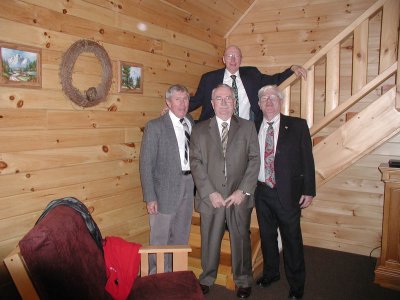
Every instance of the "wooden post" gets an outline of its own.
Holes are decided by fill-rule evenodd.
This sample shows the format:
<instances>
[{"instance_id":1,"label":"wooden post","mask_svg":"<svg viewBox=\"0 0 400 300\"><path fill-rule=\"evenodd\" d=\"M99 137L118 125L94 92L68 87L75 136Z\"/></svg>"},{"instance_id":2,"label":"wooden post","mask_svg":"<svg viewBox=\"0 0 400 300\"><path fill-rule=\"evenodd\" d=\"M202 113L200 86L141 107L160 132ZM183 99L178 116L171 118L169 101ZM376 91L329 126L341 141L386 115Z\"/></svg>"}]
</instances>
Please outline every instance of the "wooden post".
<instances>
[{"instance_id":1,"label":"wooden post","mask_svg":"<svg viewBox=\"0 0 400 300\"><path fill-rule=\"evenodd\" d=\"M314 110L313 112L314 104L314 88L315 70L315 66L313 65L308 68L308 71L307 80L301 79L301 116L306 119L309 127L313 126L313 116Z\"/></svg>"},{"instance_id":2,"label":"wooden post","mask_svg":"<svg viewBox=\"0 0 400 300\"><path fill-rule=\"evenodd\" d=\"M327 53L326 70L326 92L325 111L325 115L327 114L337 107L339 103L339 94L340 72L340 45L339 43L332 47L332 49Z\"/></svg>"},{"instance_id":3,"label":"wooden post","mask_svg":"<svg viewBox=\"0 0 400 300\"><path fill-rule=\"evenodd\" d=\"M359 91L366 83L367 81L368 54L368 40L369 24L369 20L367 19L354 29L353 55L352 83L352 95Z\"/></svg>"}]
</instances>

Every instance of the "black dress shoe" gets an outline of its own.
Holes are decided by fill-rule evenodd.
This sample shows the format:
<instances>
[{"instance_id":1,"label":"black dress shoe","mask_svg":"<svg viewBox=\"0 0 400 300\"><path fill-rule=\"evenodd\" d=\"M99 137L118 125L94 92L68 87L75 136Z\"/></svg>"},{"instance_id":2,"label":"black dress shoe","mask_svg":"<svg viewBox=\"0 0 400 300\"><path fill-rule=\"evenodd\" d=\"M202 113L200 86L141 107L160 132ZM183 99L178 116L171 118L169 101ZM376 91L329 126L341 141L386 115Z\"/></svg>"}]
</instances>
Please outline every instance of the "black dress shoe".
<instances>
[{"instance_id":1,"label":"black dress shoe","mask_svg":"<svg viewBox=\"0 0 400 300\"><path fill-rule=\"evenodd\" d=\"M210 288L209 287L209 286L201 284L200 285L201 289L203 294L204 295L208 293L209 293Z\"/></svg>"},{"instance_id":2,"label":"black dress shoe","mask_svg":"<svg viewBox=\"0 0 400 300\"><path fill-rule=\"evenodd\" d=\"M296 294L292 292L289 292L288 300L289 299L295 300L299 299L302 299L303 294Z\"/></svg>"},{"instance_id":3,"label":"black dress shoe","mask_svg":"<svg viewBox=\"0 0 400 300\"><path fill-rule=\"evenodd\" d=\"M237 297L244 299L244 298L248 298L251 294L251 287L239 287L237 293Z\"/></svg>"},{"instance_id":4,"label":"black dress shoe","mask_svg":"<svg viewBox=\"0 0 400 300\"><path fill-rule=\"evenodd\" d=\"M259 278L256 282L257 285L264 288L270 286L272 283L277 281L280 280L280 275L277 275L269 279L263 276Z\"/></svg>"}]
</instances>

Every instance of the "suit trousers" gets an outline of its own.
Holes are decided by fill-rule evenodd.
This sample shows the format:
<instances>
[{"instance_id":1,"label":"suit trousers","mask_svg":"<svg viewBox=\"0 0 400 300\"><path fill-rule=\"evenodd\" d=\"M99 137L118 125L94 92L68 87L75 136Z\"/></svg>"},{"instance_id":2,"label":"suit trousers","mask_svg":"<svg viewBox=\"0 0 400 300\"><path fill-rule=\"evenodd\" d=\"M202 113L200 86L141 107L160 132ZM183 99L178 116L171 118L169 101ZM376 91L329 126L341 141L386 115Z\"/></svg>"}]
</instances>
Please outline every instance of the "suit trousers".
<instances>
[{"instance_id":1,"label":"suit trousers","mask_svg":"<svg viewBox=\"0 0 400 300\"><path fill-rule=\"evenodd\" d=\"M193 201L194 197L193 193L194 189L194 183L191 175L182 176L180 180L183 180L182 188L178 202L176 211L172 214L165 214L161 213L149 215L150 231L150 245L187 245L189 240L191 221L193 209ZM172 255L166 253L164 263L164 269L167 273L172 271ZM149 255L149 274L156 274L156 260L155 255Z\"/></svg>"},{"instance_id":2,"label":"suit trousers","mask_svg":"<svg viewBox=\"0 0 400 300\"><path fill-rule=\"evenodd\" d=\"M225 220L229 231L231 252L232 261L233 277L234 281L238 287L247 287L251 286L253 281L252 272L251 247L250 234L250 220L252 208L247 208L245 202L237 206L232 205L228 208L216 208L210 213L200 212L201 222L201 263L203 271L199 278L201 284L209 286L213 285L216 279L219 265L221 248L221 243L225 230Z\"/></svg>"},{"instance_id":3,"label":"suit trousers","mask_svg":"<svg viewBox=\"0 0 400 300\"><path fill-rule=\"evenodd\" d=\"M279 253L277 235L277 229L279 228L282 240L284 264L286 276L292 292L297 295L302 295L304 291L305 277L305 267L302 237L300 223L301 210L299 205L285 205L281 202L276 188L272 189L265 185L258 184L255 193L255 203L258 222L260 231L261 245L263 257L263 275L267 280L279 275Z\"/></svg>"}]
</instances>

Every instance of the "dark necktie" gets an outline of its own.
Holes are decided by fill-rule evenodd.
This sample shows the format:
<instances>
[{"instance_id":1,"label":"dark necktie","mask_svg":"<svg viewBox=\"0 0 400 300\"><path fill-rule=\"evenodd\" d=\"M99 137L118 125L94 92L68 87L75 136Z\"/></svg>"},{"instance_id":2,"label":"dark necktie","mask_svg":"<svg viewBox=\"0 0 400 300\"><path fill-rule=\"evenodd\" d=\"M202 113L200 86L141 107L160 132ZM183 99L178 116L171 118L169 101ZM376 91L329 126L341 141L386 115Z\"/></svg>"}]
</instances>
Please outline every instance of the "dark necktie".
<instances>
[{"instance_id":1,"label":"dark necktie","mask_svg":"<svg viewBox=\"0 0 400 300\"><path fill-rule=\"evenodd\" d=\"M182 123L185 133L185 148L184 159L184 163L187 164L188 162L188 154L190 143L190 136L188 124L186 122L184 118L181 118L180 121Z\"/></svg>"},{"instance_id":2,"label":"dark necktie","mask_svg":"<svg viewBox=\"0 0 400 300\"><path fill-rule=\"evenodd\" d=\"M232 86L234 93L236 101L235 102L235 107L234 114L235 116L239 116L239 105L238 90L236 82L236 75L232 75L230 76L232 79Z\"/></svg>"},{"instance_id":3,"label":"dark necktie","mask_svg":"<svg viewBox=\"0 0 400 300\"><path fill-rule=\"evenodd\" d=\"M269 187L274 188L276 183L275 179L274 162L274 135L273 122L267 122L268 126L269 125L266 133L265 144L264 160L265 174L265 182Z\"/></svg>"}]
</instances>

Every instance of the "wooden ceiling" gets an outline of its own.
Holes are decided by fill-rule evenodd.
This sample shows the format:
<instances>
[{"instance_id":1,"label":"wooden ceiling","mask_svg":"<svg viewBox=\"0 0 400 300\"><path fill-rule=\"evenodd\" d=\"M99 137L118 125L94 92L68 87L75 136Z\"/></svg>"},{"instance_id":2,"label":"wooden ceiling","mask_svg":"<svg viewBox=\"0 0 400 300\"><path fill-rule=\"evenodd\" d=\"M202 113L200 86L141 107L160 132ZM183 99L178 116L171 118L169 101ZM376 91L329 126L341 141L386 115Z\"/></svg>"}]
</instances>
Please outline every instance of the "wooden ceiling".
<instances>
[{"instance_id":1,"label":"wooden ceiling","mask_svg":"<svg viewBox=\"0 0 400 300\"><path fill-rule=\"evenodd\" d=\"M115 0L107 2L120 12L132 16L154 25L180 33L198 38L211 43L217 46L224 46L225 42L224 37L242 16L255 0ZM85 0L94 3L103 1L95 0Z\"/></svg>"}]
</instances>

